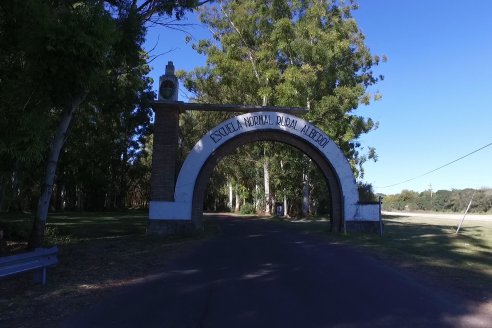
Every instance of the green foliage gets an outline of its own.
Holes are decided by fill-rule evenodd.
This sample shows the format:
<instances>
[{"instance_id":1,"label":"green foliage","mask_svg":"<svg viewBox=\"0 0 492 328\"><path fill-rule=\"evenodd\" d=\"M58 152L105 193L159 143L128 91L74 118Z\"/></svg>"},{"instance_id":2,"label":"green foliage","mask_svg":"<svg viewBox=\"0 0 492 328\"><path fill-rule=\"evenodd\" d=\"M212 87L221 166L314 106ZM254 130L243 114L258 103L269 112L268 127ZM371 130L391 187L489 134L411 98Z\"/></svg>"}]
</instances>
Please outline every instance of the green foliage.
<instances>
[{"instance_id":1,"label":"green foliage","mask_svg":"<svg viewBox=\"0 0 492 328\"><path fill-rule=\"evenodd\" d=\"M150 69L147 63L148 56L142 48L148 22L161 23L160 18L174 15L179 18L187 11L197 6L198 2L193 0L176 2L162 1L137 2L132 0L104 1L93 0L83 1L8 0L0 2L0 137L0 211L19 210L32 210L39 192L45 161L62 114L67 112L76 98L85 100L76 111L75 122L71 124L71 134L64 148L61 165L55 180L53 207L59 209L71 208L88 209L146 205L148 197L148 181L150 174L149 148L145 146L151 133L150 104L154 97L150 87L152 81L146 76Z\"/></svg>"},{"instance_id":2,"label":"green foliage","mask_svg":"<svg viewBox=\"0 0 492 328\"><path fill-rule=\"evenodd\" d=\"M53 2L36 0L3 2L0 6L0 14L3 18L0 23L0 38L2 45L0 52L0 110L2 117L0 128L0 184L4 197L0 198L2 210L7 210L23 194L15 193L19 188L26 191L37 189L36 185L40 179L42 165L48 150L55 127L58 123L60 113L70 104L72 99L95 88L101 80L101 74L107 66L116 32L111 15L93 1L73 5L67 2ZM10 184L11 176L15 176L15 182Z\"/></svg>"},{"instance_id":3,"label":"green foliage","mask_svg":"<svg viewBox=\"0 0 492 328\"><path fill-rule=\"evenodd\" d=\"M246 215L252 214L256 214L256 211L254 205L250 203L246 203L241 207L240 212L241 214Z\"/></svg>"},{"instance_id":4,"label":"green foliage","mask_svg":"<svg viewBox=\"0 0 492 328\"><path fill-rule=\"evenodd\" d=\"M374 149L370 147L367 154L363 154L361 145L356 141L360 135L377 128L377 122L351 113L360 105L369 103L370 99L366 89L381 78L374 75L372 68L380 62L379 56L372 56L364 42L364 38L351 14L353 4L346 5L331 1L323 2L306 1L300 2L250 0L242 2L222 1L220 7L215 6L203 12L202 19L215 33L216 41L201 41L193 46L198 52L207 55L207 66L196 70L185 77L185 86L195 94L197 101L208 102L307 107L311 108L306 118L323 129L344 151L350 159L356 175L363 174L362 165L367 159L377 159Z\"/></svg>"},{"instance_id":5,"label":"green foliage","mask_svg":"<svg viewBox=\"0 0 492 328\"><path fill-rule=\"evenodd\" d=\"M146 146L151 132L151 102L154 96L150 88L151 82L146 75L150 71L145 58L140 50L144 29L135 27L133 20L122 17L118 23L126 34L114 44L117 50L114 54L112 64L101 87L92 93L82 109L72 129L72 136L67 140L65 159L60 165L57 183L60 194L63 188L71 196L68 208L102 209L107 208L122 208L132 202L132 206L145 206L149 193L141 189L148 185L150 174L150 161L143 162L151 149ZM135 195L138 191L142 192L137 203L128 200L128 195ZM83 201L79 200L74 196L77 192L83 194ZM57 197L59 201L61 196L58 192ZM131 25L125 28L125 24Z\"/></svg>"},{"instance_id":6,"label":"green foliage","mask_svg":"<svg viewBox=\"0 0 492 328\"><path fill-rule=\"evenodd\" d=\"M451 201L451 191L445 190L439 190L433 195L432 204L432 209L438 211L448 211L452 208Z\"/></svg>"},{"instance_id":7,"label":"green foliage","mask_svg":"<svg viewBox=\"0 0 492 328\"><path fill-rule=\"evenodd\" d=\"M357 185L358 186L359 200L362 203L376 202L379 200L378 199L374 193L372 185L368 183L359 182Z\"/></svg>"},{"instance_id":8,"label":"green foliage","mask_svg":"<svg viewBox=\"0 0 492 328\"><path fill-rule=\"evenodd\" d=\"M321 128L342 148L348 158L356 176L363 178L363 162L378 159L373 147L366 150L357 140L361 135L378 127L376 121L353 114L360 104L368 104L371 97L366 89L382 78L373 73L373 67L379 64L380 57L371 55L351 13L357 7L353 2L321 1L248 0L244 1L222 1L201 11L201 19L214 33L213 40L201 40L193 45L194 49L207 57L207 65L188 73L179 72L184 85L193 95L197 102L304 107L310 107L305 118ZM267 162L271 170L271 184L272 194L277 201L286 197L289 201L289 212L295 214L301 211L303 176L309 176L309 188L315 197L311 199L310 209L315 213L319 210L330 211L329 192L323 177L309 159L288 147L276 145L270 148L262 143L246 147L225 159L219 170L225 176L249 190L249 194L243 198L254 200L253 193L258 194L256 186L263 188L263 164ZM180 142L183 155L187 153L203 134L217 124L236 113L189 113L184 116L181 123L182 132Z\"/></svg>"},{"instance_id":9,"label":"green foliage","mask_svg":"<svg viewBox=\"0 0 492 328\"><path fill-rule=\"evenodd\" d=\"M488 213L492 211L492 189L483 188L479 190L470 189L458 190L454 189L450 191L448 190L438 190L436 193L429 190L419 193L411 191L405 190L399 194L384 196L383 203L383 210L418 210L427 211L450 212L464 212L471 199L473 201L469 211L473 213Z\"/></svg>"}]
</instances>

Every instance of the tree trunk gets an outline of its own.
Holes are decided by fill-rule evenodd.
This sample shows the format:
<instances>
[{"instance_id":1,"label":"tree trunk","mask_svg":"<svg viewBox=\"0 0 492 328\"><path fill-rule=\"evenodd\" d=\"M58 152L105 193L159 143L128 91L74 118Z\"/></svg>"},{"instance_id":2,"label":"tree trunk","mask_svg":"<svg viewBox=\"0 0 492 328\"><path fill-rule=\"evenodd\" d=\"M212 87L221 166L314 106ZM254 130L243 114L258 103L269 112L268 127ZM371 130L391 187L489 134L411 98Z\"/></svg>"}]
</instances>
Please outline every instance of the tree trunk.
<instances>
[{"instance_id":1,"label":"tree trunk","mask_svg":"<svg viewBox=\"0 0 492 328\"><path fill-rule=\"evenodd\" d=\"M17 170L15 170L12 175L12 191L13 189L11 206L13 206L15 210L15 211L22 212L22 201L20 198L20 184Z\"/></svg>"},{"instance_id":2,"label":"tree trunk","mask_svg":"<svg viewBox=\"0 0 492 328\"><path fill-rule=\"evenodd\" d=\"M63 211L65 210L66 202L66 190L64 185L62 185L60 189L61 189L60 194L60 210Z\"/></svg>"},{"instance_id":3,"label":"tree trunk","mask_svg":"<svg viewBox=\"0 0 492 328\"><path fill-rule=\"evenodd\" d=\"M44 176L39 199L28 246L30 250L40 246L44 239L45 228L53 187L57 166L61 151L65 143L69 126L72 120L74 113L84 100L87 95L82 95L73 99L72 102L64 111L56 131L51 145Z\"/></svg>"},{"instance_id":4,"label":"tree trunk","mask_svg":"<svg viewBox=\"0 0 492 328\"><path fill-rule=\"evenodd\" d=\"M230 211L232 212L233 210L233 189L232 182L230 179L228 183L229 193L228 206Z\"/></svg>"},{"instance_id":5,"label":"tree trunk","mask_svg":"<svg viewBox=\"0 0 492 328\"><path fill-rule=\"evenodd\" d=\"M76 194L76 204L75 208L79 211L83 210L84 209L82 189L81 188L79 185L76 185L76 190L75 188Z\"/></svg>"},{"instance_id":6,"label":"tree trunk","mask_svg":"<svg viewBox=\"0 0 492 328\"><path fill-rule=\"evenodd\" d=\"M283 202L284 204L283 210L284 214L283 212L284 217L287 217L288 216L288 212L287 207L288 207L287 198L285 194L284 196Z\"/></svg>"},{"instance_id":7,"label":"tree trunk","mask_svg":"<svg viewBox=\"0 0 492 328\"><path fill-rule=\"evenodd\" d=\"M270 214L271 210L271 206L270 183L269 169L268 156L267 158L265 155L263 164L264 178L265 199L265 214Z\"/></svg>"},{"instance_id":8,"label":"tree trunk","mask_svg":"<svg viewBox=\"0 0 492 328\"><path fill-rule=\"evenodd\" d=\"M57 182L54 183L52 198L51 205L51 209L55 211L58 211L60 208L60 201L61 195L60 197L61 192L60 190L59 183Z\"/></svg>"},{"instance_id":9,"label":"tree trunk","mask_svg":"<svg viewBox=\"0 0 492 328\"><path fill-rule=\"evenodd\" d=\"M259 195L259 188L258 184L255 184L255 193L254 204L255 212L258 213L259 209L259 203L260 203L258 195Z\"/></svg>"},{"instance_id":10,"label":"tree trunk","mask_svg":"<svg viewBox=\"0 0 492 328\"><path fill-rule=\"evenodd\" d=\"M128 150L128 145L126 145L127 147L123 153L122 156L121 164L120 177L117 199L117 203L116 205L118 209L123 209L125 208L127 195L128 186L127 175L128 177L127 167L128 155L127 148Z\"/></svg>"},{"instance_id":11,"label":"tree trunk","mask_svg":"<svg viewBox=\"0 0 492 328\"><path fill-rule=\"evenodd\" d=\"M236 183L235 192L235 212L239 212L240 210L240 199L238 190L238 186Z\"/></svg>"},{"instance_id":12,"label":"tree trunk","mask_svg":"<svg viewBox=\"0 0 492 328\"><path fill-rule=\"evenodd\" d=\"M309 214L309 203L310 193L308 180L308 176L305 172L303 175L303 189L302 208L302 212L303 216L308 216Z\"/></svg>"},{"instance_id":13,"label":"tree trunk","mask_svg":"<svg viewBox=\"0 0 492 328\"><path fill-rule=\"evenodd\" d=\"M283 210L283 216L286 217L287 217L287 212L288 214L287 207L287 198L285 190L285 188L283 188L284 195L283 200L283 205L284 203ZM283 161L281 159L280 164L282 172L282 175L285 176L284 165Z\"/></svg>"}]
</instances>

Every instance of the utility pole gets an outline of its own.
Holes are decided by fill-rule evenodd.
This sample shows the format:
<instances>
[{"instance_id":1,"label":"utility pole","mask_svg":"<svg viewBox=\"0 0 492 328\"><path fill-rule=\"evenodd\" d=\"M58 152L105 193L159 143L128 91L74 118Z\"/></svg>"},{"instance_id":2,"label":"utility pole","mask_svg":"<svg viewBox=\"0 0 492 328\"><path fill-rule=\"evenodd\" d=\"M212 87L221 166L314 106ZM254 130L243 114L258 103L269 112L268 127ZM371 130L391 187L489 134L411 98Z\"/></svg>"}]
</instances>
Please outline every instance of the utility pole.
<instances>
[{"instance_id":1,"label":"utility pole","mask_svg":"<svg viewBox=\"0 0 492 328\"><path fill-rule=\"evenodd\" d=\"M455 233L455 234L459 234L458 233L462 225L469 210L471 206L473 198L475 194L475 191L472 195L472 196L468 205L465 211L462 219Z\"/></svg>"}]
</instances>

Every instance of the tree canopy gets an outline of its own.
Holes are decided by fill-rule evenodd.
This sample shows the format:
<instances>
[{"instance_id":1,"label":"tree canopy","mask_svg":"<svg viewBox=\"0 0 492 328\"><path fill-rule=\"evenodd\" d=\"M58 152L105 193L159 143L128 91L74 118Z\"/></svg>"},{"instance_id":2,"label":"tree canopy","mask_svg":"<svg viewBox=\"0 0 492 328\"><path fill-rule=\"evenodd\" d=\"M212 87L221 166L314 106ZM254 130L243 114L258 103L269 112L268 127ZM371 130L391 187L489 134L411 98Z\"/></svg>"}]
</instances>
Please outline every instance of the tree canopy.
<instances>
[{"instance_id":1,"label":"tree canopy","mask_svg":"<svg viewBox=\"0 0 492 328\"><path fill-rule=\"evenodd\" d=\"M361 104L367 105L373 99L379 99L379 94L369 94L368 89L384 77L374 74L373 68L386 58L372 55L365 43L364 37L352 15L352 11L358 8L355 2L319 1L250 0L246 1L219 1L201 10L201 19L213 33L213 39L201 40L193 45L194 49L207 57L206 65L187 73L181 72L184 84L198 102L299 107L307 107L309 111L304 118L319 127L333 139L344 152L350 162L356 177L363 178L363 163L369 159L377 160L374 148L368 147L366 151L358 140L360 136L377 128L377 122L354 113ZM314 180L302 174L315 168L303 156L290 153L283 147L267 151L251 151L260 155L253 160L271 162L272 172L281 172L280 163L285 163L287 168L297 161L305 163L298 167L294 185L302 185ZM205 113L201 114L189 114L184 134L196 138L219 122L236 113L222 114ZM275 186L277 199L290 191L291 199L302 197L302 191L295 191L284 182L282 186Z\"/></svg>"},{"instance_id":2,"label":"tree canopy","mask_svg":"<svg viewBox=\"0 0 492 328\"><path fill-rule=\"evenodd\" d=\"M84 1L64 0L8 0L0 2L0 111L2 118L0 125L0 210L5 211L13 209L30 210L37 207L32 238L32 246L41 242L49 208L67 208L88 209L124 207L135 203L135 199L129 200L128 195L139 195L138 205L147 204L146 183L135 183L148 176L149 162L146 144L151 133L151 119L150 102L155 98L150 86L148 56L142 47L149 22L162 25L162 18L174 15L179 19L187 11L198 5L198 1L175 1L91 0ZM59 158L63 153L66 157L59 168Z\"/></svg>"}]
</instances>

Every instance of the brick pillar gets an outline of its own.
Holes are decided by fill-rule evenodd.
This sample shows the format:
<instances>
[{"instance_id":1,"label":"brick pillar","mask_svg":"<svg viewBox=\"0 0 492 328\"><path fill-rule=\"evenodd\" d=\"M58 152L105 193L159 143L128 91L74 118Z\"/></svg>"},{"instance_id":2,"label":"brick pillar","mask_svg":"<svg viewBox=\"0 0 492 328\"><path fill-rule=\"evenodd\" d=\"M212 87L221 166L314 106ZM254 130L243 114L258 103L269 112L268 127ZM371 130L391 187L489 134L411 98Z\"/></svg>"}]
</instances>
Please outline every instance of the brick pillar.
<instances>
[{"instance_id":1,"label":"brick pillar","mask_svg":"<svg viewBox=\"0 0 492 328\"><path fill-rule=\"evenodd\" d=\"M178 141L178 131L179 111L176 105L171 103L159 102L155 102L154 107L155 115L152 165L151 180L151 201L174 201L174 194L176 174L177 145Z\"/></svg>"},{"instance_id":2,"label":"brick pillar","mask_svg":"<svg viewBox=\"0 0 492 328\"><path fill-rule=\"evenodd\" d=\"M177 176L176 167L178 140L178 130L180 107L180 103L178 99L179 82L174 73L174 66L172 62L167 63L164 75L159 78L159 86L158 101L153 104L155 114L154 127L153 153L151 179L151 202L149 210L149 221L147 230L149 234L166 235L186 234L195 231L191 220L175 220L166 219L166 214L153 212L153 206L159 206L158 202L167 202L168 209L172 211L173 207L176 176ZM159 217L160 214L165 217Z\"/></svg>"},{"instance_id":3,"label":"brick pillar","mask_svg":"<svg viewBox=\"0 0 492 328\"><path fill-rule=\"evenodd\" d=\"M151 180L151 201L157 201L174 202L175 183L177 174L176 167L178 136L179 106L179 102L172 102L158 101L154 103L155 118ZM165 236L176 235L185 235L193 233L196 229L191 220L171 220L157 218L159 219L149 219L147 230L149 234Z\"/></svg>"}]
</instances>

